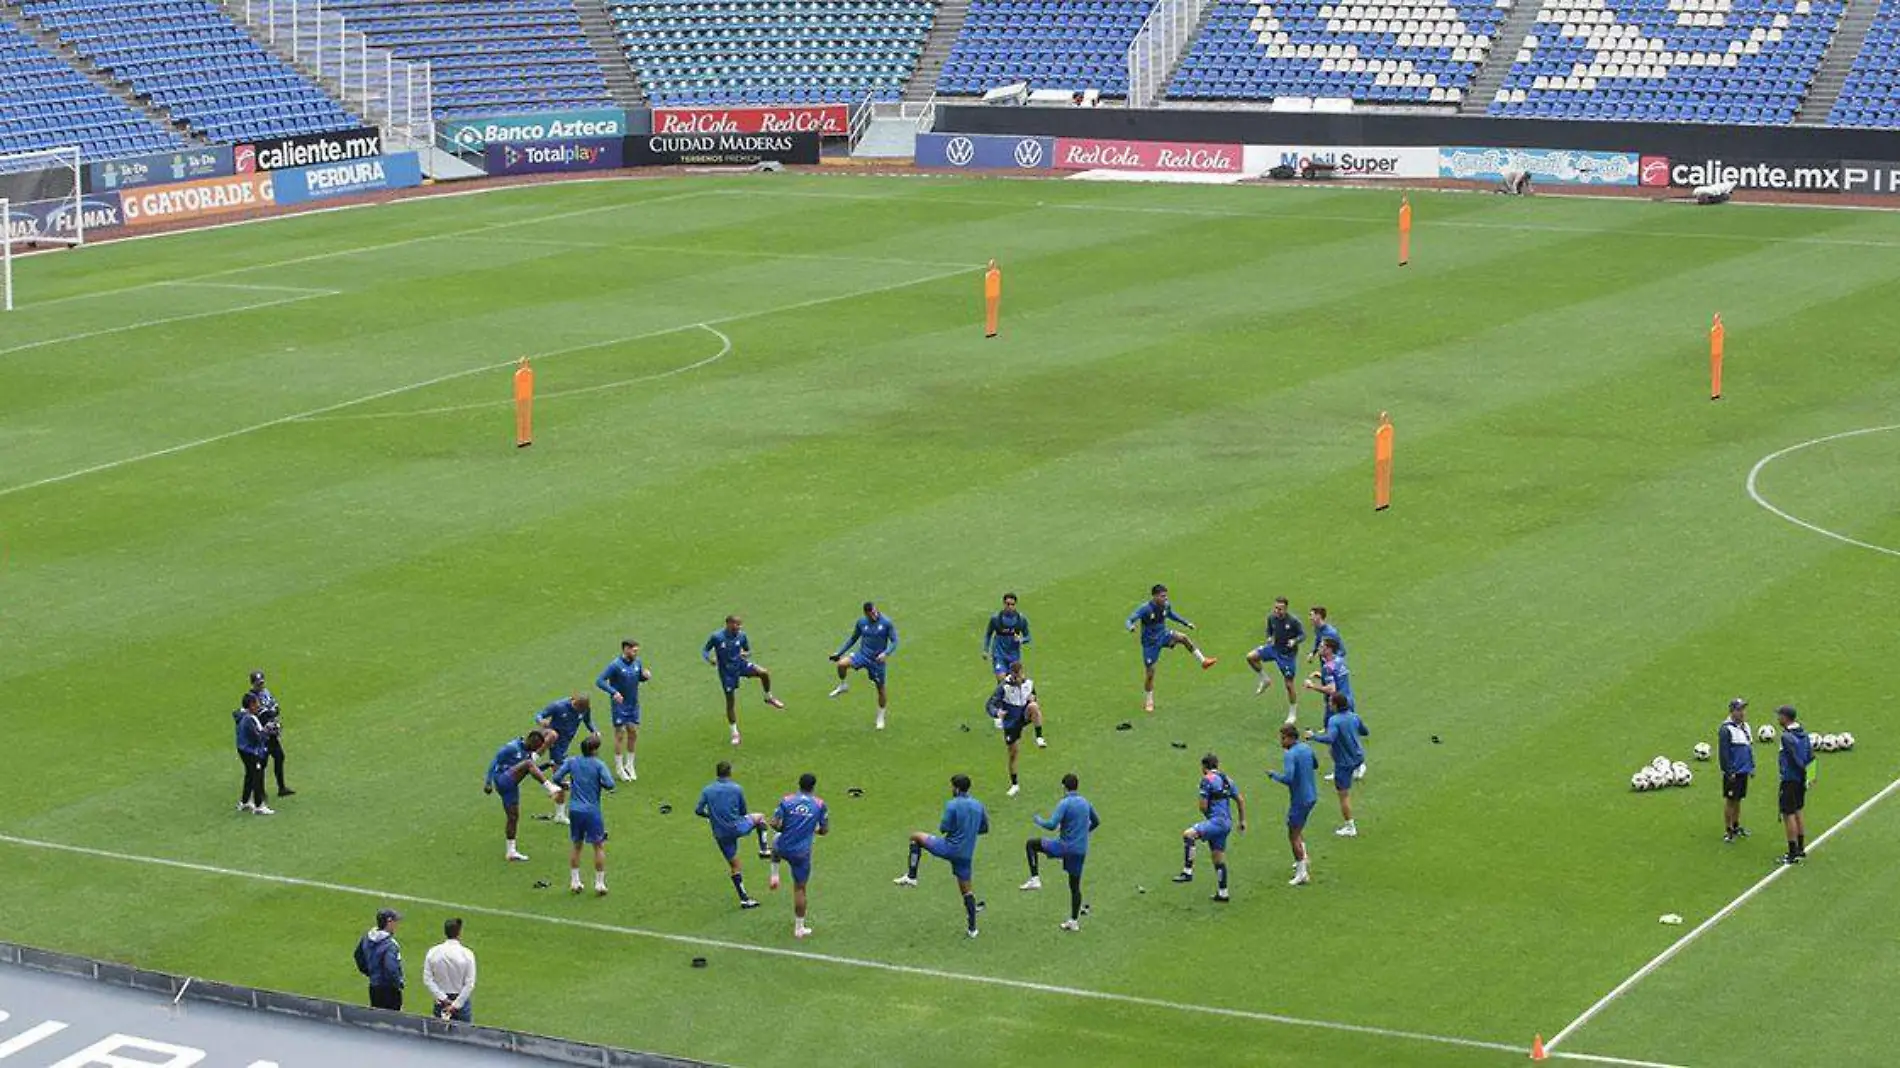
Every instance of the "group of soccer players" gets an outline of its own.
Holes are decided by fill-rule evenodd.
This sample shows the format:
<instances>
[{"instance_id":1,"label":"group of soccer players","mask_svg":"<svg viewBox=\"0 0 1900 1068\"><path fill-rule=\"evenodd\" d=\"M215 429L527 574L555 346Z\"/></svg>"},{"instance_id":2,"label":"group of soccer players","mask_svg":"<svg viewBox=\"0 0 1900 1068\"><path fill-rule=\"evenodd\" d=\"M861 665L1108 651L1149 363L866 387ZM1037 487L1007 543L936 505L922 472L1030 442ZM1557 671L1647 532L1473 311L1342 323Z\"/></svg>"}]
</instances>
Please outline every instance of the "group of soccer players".
<instances>
[{"instance_id":1,"label":"group of soccer players","mask_svg":"<svg viewBox=\"0 0 1900 1068\"><path fill-rule=\"evenodd\" d=\"M595 894L606 895L606 830L599 802L619 782L635 781L641 686L653 678L631 638L595 680L610 701L615 767L603 763L589 695L575 694L545 706L527 732L503 745L488 766L483 790L500 795L506 819L506 860L527 861L517 846L521 781L534 778L555 802L554 820L570 827L570 891L582 894L581 860L585 846L594 849ZM1305 659L1321 661L1302 686L1321 695L1326 713L1321 731L1299 731L1298 655L1307 631L1279 597L1265 621L1265 642L1245 656L1258 678L1256 696L1269 690L1269 667L1279 670L1288 700L1288 715L1279 732L1283 767L1267 775L1290 791L1286 823L1296 886L1311 881L1303 829L1318 798L1319 761L1310 742L1329 747L1343 822L1335 834L1356 838L1350 791L1364 775L1366 725L1357 713L1343 640L1322 605L1309 610L1314 644ZM807 772L769 815L751 811L728 762L721 761L694 809L707 821L743 910L760 905L747 891L739 851L742 841L755 838L758 858L770 862L769 888L779 889L781 865L790 866L797 938L809 936L807 889L815 839L830 833L829 808L815 793L817 777ZM1019 794L1018 756L1022 734L1032 729L1037 747L1046 747L1042 709L1022 660L1032 631L1012 592L984 630L982 649L996 682L986 706L1008 749L1009 797ZM990 831L988 810L971 795L971 779L956 774L936 833L920 831L909 836L907 868L896 885L916 887L924 853L948 860L962 898L968 936L978 935L977 917L984 907L972 884L977 840ZM1029 876L1020 890L1041 890L1040 860L1060 859L1070 887L1070 909L1061 929L1076 931L1086 910L1081 879L1092 834L1102 821L1072 772L1051 815L1032 818L1049 835L1025 840ZM1216 871L1216 903L1230 900L1226 854L1230 833L1247 829L1245 797L1211 752L1202 758L1198 792L1200 819L1183 832L1184 863L1175 883L1192 881L1197 847L1206 844ZM897 628L874 602L865 602L849 636L828 661L838 674L833 699L850 691L849 673L863 671L877 691L876 730L888 726L888 660L899 648ZM754 661L742 618L733 614L703 642L702 658L718 672L733 747L741 743L735 698L745 678L757 678L767 705L783 710L766 668ZM1173 608L1166 586L1156 584L1125 621L1128 631L1138 631L1144 669L1143 709L1153 712L1155 666L1167 648L1186 648L1206 670L1219 662L1170 624L1196 629ZM580 755L568 753L578 737Z\"/></svg>"}]
</instances>

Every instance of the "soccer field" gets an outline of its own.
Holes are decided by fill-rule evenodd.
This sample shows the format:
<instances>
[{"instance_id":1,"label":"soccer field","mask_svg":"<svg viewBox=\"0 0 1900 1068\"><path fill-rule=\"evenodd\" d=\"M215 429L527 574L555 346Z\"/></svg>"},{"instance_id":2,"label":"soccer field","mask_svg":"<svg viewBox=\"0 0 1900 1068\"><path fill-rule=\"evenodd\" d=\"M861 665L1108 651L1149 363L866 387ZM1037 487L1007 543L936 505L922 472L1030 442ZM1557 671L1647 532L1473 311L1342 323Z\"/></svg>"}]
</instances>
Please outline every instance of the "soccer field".
<instances>
[{"instance_id":1,"label":"soccer field","mask_svg":"<svg viewBox=\"0 0 1900 1068\"><path fill-rule=\"evenodd\" d=\"M1562 1031L1554 1056L1669 1065L1884 1064L1900 800L1866 805L1895 779L1900 428L1822 441L1767 463L1749 491L1758 460L1806 441L1900 423L1900 217L1885 213L1414 193L1413 265L1394 267L1396 192L784 176L552 185L324 214L33 258L16 265L21 311L0 318L0 715L21 752L0 790L0 938L287 991L361 1001L349 950L381 902L402 907L412 1006L442 917L462 913L481 963L477 1021L739 1065L1508 1065ZM550 699L582 691L630 635L649 663L639 778L608 800L612 897L565 895L566 829L523 819L524 865L503 863L499 806L479 788L489 758ZM1277 685L1259 699L1243 660L1275 595L1331 608L1372 736L1355 840L1337 840L1334 792L1325 786L1310 829L1314 884L1288 887ZM1854 752L1824 755L1808 808L1810 839L1860 809L1805 865L1761 887L1780 849L1770 746L1743 814L1753 840L1724 846L1714 766L1688 788L1633 794L1628 774L1659 753L1685 760L1741 693L1757 725L1790 700L1812 730L1856 732ZM817 847L809 940L793 941L788 890L741 912L693 800L726 757L758 810L814 771L834 825ZM1020 593L1051 747L1023 750L1023 796L1006 799L1003 745L980 709L992 683L978 641L1004 590ZM971 773L993 824L975 860L983 936L968 941L950 872L928 857L919 889L895 889L910 830L933 830L954 771ZM293 796L270 819L239 817L229 711L256 666L284 703ZM1091 915L1070 935L1060 874L1024 894L1022 845L1072 769L1102 816L1087 872ZM1231 843L1234 903L1215 906L1205 853L1195 884L1172 885L1207 749L1245 789L1252 829ZM870 598L899 624L889 730L875 733L868 685L829 701L831 655ZM719 687L698 648L728 612L740 613L786 711L742 690L743 747L728 747ZM1162 581L1219 667L1165 655L1154 715L1142 715L1139 648L1122 621ZM1398 432L1394 508L1372 511L1372 427L1389 410ZM536 358L536 445L512 449L509 371ZM1006 271L1002 339L982 338L981 268L993 256ZM1726 399L1707 399L1710 313L1727 323ZM1613 1000L1598 1000L1751 889L1759 891Z\"/></svg>"}]
</instances>

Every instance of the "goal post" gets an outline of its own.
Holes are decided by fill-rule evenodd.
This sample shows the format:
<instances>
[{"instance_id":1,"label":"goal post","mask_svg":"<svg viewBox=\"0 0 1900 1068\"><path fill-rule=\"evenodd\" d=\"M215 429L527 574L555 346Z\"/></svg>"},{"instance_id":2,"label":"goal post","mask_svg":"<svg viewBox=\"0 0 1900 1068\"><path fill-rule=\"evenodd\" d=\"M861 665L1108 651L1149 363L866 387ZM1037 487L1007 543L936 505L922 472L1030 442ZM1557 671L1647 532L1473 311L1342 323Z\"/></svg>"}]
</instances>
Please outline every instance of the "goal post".
<instances>
[{"instance_id":1,"label":"goal post","mask_svg":"<svg viewBox=\"0 0 1900 1068\"><path fill-rule=\"evenodd\" d=\"M0 309L9 312L13 310L12 262L12 233L10 203L8 199L0 198Z\"/></svg>"},{"instance_id":2,"label":"goal post","mask_svg":"<svg viewBox=\"0 0 1900 1068\"><path fill-rule=\"evenodd\" d=\"M7 311L13 309L12 260L18 248L52 246L77 247L85 243L85 227L82 153L76 145L0 155L0 302Z\"/></svg>"}]
</instances>

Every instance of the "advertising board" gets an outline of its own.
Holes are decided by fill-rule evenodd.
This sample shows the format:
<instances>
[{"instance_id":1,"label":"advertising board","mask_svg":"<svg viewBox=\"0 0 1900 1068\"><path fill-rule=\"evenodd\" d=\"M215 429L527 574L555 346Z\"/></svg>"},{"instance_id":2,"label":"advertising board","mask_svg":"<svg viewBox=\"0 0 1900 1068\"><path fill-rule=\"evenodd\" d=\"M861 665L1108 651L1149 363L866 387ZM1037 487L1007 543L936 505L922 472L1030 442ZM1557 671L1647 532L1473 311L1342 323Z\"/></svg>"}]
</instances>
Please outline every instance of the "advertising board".
<instances>
[{"instance_id":1,"label":"advertising board","mask_svg":"<svg viewBox=\"0 0 1900 1068\"><path fill-rule=\"evenodd\" d=\"M742 107L663 107L653 109L652 133L656 135L726 133L777 133L816 132L826 136L846 136L849 131L849 107L843 104Z\"/></svg>"},{"instance_id":2,"label":"advertising board","mask_svg":"<svg viewBox=\"0 0 1900 1068\"><path fill-rule=\"evenodd\" d=\"M186 151L154 154L87 164L85 183L87 190L106 191L226 176L234 173L232 146L210 146Z\"/></svg>"},{"instance_id":3,"label":"advertising board","mask_svg":"<svg viewBox=\"0 0 1900 1068\"><path fill-rule=\"evenodd\" d=\"M623 165L623 138L589 138L525 143L489 143L483 153L489 175L507 175L581 172L617 168Z\"/></svg>"},{"instance_id":4,"label":"advertising board","mask_svg":"<svg viewBox=\"0 0 1900 1068\"><path fill-rule=\"evenodd\" d=\"M1439 177L1500 182L1506 172L1516 171L1528 174L1535 183L1586 185L1637 185L1640 159L1634 153L1570 150L1564 149L1452 147L1439 149Z\"/></svg>"},{"instance_id":5,"label":"advertising board","mask_svg":"<svg viewBox=\"0 0 1900 1068\"><path fill-rule=\"evenodd\" d=\"M920 167L983 170L1040 170L1053 168L1055 159L1055 138L1001 135L924 134L917 135L914 153L915 164Z\"/></svg>"},{"instance_id":6,"label":"advertising board","mask_svg":"<svg viewBox=\"0 0 1900 1068\"><path fill-rule=\"evenodd\" d=\"M325 199L418 186L423 181L419 161L416 153L408 152L369 159L291 169L274 174L273 197L277 205L290 205Z\"/></svg>"},{"instance_id":7,"label":"advertising board","mask_svg":"<svg viewBox=\"0 0 1900 1068\"><path fill-rule=\"evenodd\" d=\"M441 134L460 149L481 153L489 143L514 143L623 137L630 132L626 112L620 109L596 108L471 117L445 121L439 124Z\"/></svg>"},{"instance_id":8,"label":"advertising board","mask_svg":"<svg viewBox=\"0 0 1900 1068\"><path fill-rule=\"evenodd\" d=\"M820 135L815 132L773 134L718 133L713 134L636 136L626 139L625 159L628 166L702 165L749 165L768 161L796 164L818 164L820 156Z\"/></svg>"}]
</instances>

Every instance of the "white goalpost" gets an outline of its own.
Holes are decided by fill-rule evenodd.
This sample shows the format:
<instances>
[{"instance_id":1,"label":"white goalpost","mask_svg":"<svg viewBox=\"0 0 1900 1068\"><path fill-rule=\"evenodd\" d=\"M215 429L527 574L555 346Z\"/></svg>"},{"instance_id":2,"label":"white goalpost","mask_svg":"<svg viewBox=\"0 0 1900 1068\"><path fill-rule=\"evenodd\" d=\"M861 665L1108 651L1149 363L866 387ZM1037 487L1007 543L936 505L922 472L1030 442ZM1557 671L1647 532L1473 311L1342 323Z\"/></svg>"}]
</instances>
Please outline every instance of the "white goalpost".
<instances>
[{"instance_id":1,"label":"white goalpost","mask_svg":"<svg viewBox=\"0 0 1900 1068\"><path fill-rule=\"evenodd\" d=\"M0 306L9 311L14 307L12 262L16 247L83 246L85 232L82 152L74 145L28 152L0 155Z\"/></svg>"}]
</instances>

